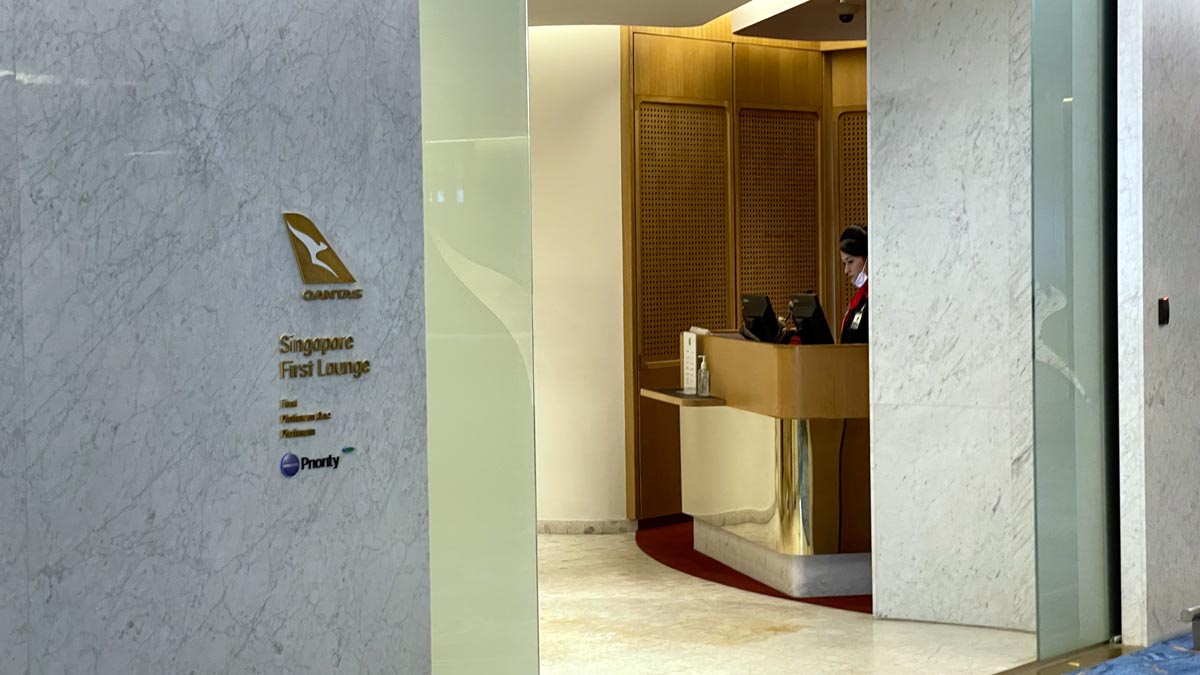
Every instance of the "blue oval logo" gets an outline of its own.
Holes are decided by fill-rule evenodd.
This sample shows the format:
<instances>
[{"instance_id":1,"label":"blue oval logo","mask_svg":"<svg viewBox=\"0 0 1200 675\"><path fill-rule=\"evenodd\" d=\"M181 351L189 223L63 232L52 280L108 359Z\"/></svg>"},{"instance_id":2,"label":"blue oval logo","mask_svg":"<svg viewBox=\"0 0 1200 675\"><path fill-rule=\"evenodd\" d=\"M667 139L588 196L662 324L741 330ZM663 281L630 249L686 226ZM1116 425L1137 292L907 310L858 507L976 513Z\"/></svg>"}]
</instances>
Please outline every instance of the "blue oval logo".
<instances>
[{"instance_id":1,"label":"blue oval logo","mask_svg":"<svg viewBox=\"0 0 1200 675\"><path fill-rule=\"evenodd\" d=\"M287 453L280 459L280 469L283 475L290 478L296 475L300 469L300 460L294 453Z\"/></svg>"}]
</instances>

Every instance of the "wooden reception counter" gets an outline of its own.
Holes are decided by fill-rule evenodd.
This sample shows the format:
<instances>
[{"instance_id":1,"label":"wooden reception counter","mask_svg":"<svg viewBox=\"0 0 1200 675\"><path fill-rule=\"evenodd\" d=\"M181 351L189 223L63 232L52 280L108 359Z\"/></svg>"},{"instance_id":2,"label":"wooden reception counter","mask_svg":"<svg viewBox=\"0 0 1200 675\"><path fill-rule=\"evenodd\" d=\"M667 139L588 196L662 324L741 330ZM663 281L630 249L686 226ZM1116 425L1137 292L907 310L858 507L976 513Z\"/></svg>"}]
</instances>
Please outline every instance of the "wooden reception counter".
<instances>
[{"instance_id":1,"label":"wooden reception counter","mask_svg":"<svg viewBox=\"0 0 1200 675\"><path fill-rule=\"evenodd\" d=\"M870 533L868 353L866 345L774 345L743 340L739 335L713 334L699 339L699 352L705 355L710 374L712 398L705 400L665 391L643 391L643 395L681 405L681 463L683 510L696 519L695 549L795 597L870 593Z\"/></svg>"},{"instance_id":2,"label":"wooden reception counter","mask_svg":"<svg viewBox=\"0 0 1200 675\"><path fill-rule=\"evenodd\" d=\"M700 338L700 353L706 355L712 381L711 394L724 399L729 406L776 418L811 418L840 419L869 417L868 380L869 376L867 347L863 345L829 345L799 346L766 344L718 334Z\"/></svg>"}]
</instances>

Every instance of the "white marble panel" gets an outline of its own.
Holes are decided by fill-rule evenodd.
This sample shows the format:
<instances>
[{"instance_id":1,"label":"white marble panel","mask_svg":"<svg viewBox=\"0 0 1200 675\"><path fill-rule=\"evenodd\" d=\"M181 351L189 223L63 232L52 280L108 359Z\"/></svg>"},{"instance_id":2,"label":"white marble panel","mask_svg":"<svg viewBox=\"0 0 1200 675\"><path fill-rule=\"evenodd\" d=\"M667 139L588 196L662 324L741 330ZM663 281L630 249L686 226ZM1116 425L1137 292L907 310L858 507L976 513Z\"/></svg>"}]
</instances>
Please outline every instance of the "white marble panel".
<instances>
[{"instance_id":1,"label":"white marble panel","mask_svg":"<svg viewBox=\"0 0 1200 675\"><path fill-rule=\"evenodd\" d=\"M32 662L34 672L429 672L429 648L419 82L416 1L201 2L197 0L16 0L20 162L26 452L29 456ZM305 302L280 213L290 208L312 216L366 292L359 302ZM279 381L277 341L283 335L354 334L356 357L371 359L372 373L360 380ZM335 416L313 439L278 440L281 397L298 398L302 408L330 409ZM320 457L355 445L336 471L307 472L287 481L276 468L284 450Z\"/></svg>"},{"instance_id":2,"label":"white marble panel","mask_svg":"<svg viewBox=\"0 0 1200 675\"><path fill-rule=\"evenodd\" d=\"M871 230L873 400L887 403L918 402L954 405L1007 405L1014 391L1014 361L1028 360L1028 348L1013 331L1029 323L1028 314L1013 316L1028 291L1014 289L1029 278L1029 157L1028 81L1028 22L1022 40L1010 39L1010 2L923 11L916 5L873 8L871 26L886 38L872 41L870 95L872 219Z\"/></svg>"},{"instance_id":3,"label":"white marble panel","mask_svg":"<svg viewBox=\"0 0 1200 675\"><path fill-rule=\"evenodd\" d=\"M1145 370L1144 351L1149 307L1145 294L1143 271L1143 118L1143 39L1142 0L1118 0L1117 38L1117 181L1117 321L1120 506L1121 594L1122 637L1126 644L1147 645L1146 563Z\"/></svg>"},{"instance_id":4,"label":"white marble panel","mask_svg":"<svg viewBox=\"0 0 1200 675\"><path fill-rule=\"evenodd\" d=\"M1014 438L1013 421L1006 409L991 409L876 405L872 412L877 434L888 434L892 452L874 454L872 467L875 608L876 616L1028 630L1034 629L1034 568L1031 519L1032 486L1026 466L1019 464L1020 445Z\"/></svg>"},{"instance_id":5,"label":"white marble panel","mask_svg":"<svg viewBox=\"0 0 1200 675\"><path fill-rule=\"evenodd\" d=\"M1195 450L1200 446L1200 353L1195 336L1200 333L1200 289L1194 279L1200 236L1196 218L1200 210L1200 135L1197 131L1200 92L1195 85L1200 75L1200 5L1184 0L1148 0L1143 3L1143 140L1144 294L1148 297L1170 296L1173 310L1169 327L1148 320L1145 335L1145 524L1148 642L1185 632L1186 626L1177 621L1180 609L1200 603L1200 576L1196 572L1200 551L1200 511L1197 507L1200 466Z\"/></svg>"},{"instance_id":6,"label":"white marble panel","mask_svg":"<svg viewBox=\"0 0 1200 675\"><path fill-rule=\"evenodd\" d=\"M28 488L25 476L28 465L23 442L23 400L20 373L23 345L21 305L20 252L16 173L17 151L16 80L12 72L0 72L0 374L0 515L0 590L0 673L24 673L28 671L29 644L26 528ZM0 0L0 63L11 64L13 52L12 4L10 0Z\"/></svg>"},{"instance_id":7,"label":"white marble panel","mask_svg":"<svg viewBox=\"0 0 1200 675\"><path fill-rule=\"evenodd\" d=\"M1008 220L1000 224L1008 233L1008 333L1008 400L1016 445L1011 449L1019 459L1014 465L1015 470L1024 471L1029 503L1028 528L1019 528L1032 544L1034 515L1032 502L1034 489L1032 468L1033 434L1033 360L1030 346L1033 342L1033 324L1031 319L1033 303L1032 160L1032 78L1031 74L1032 2L1014 2L1009 5L1009 60L1007 154Z\"/></svg>"},{"instance_id":8,"label":"white marble panel","mask_svg":"<svg viewBox=\"0 0 1200 675\"><path fill-rule=\"evenodd\" d=\"M875 594L878 615L994 626L1033 630L1035 621L1034 530L1032 448L1032 375L1030 3L1010 0L992 3L887 3L871 7L869 65L872 320L872 427Z\"/></svg>"}]
</instances>

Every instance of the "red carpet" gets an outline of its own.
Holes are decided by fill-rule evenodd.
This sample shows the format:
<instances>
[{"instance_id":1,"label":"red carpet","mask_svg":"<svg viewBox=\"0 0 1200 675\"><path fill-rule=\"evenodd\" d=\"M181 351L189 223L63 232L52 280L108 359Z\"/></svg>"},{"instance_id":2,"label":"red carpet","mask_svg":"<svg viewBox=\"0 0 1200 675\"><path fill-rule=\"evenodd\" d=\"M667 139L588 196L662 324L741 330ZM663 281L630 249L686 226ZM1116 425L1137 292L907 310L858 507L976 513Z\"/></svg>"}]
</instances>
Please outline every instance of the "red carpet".
<instances>
[{"instance_id":1,"label":"red carpet","mask_svg":"<svg viewBox=\"0 0 1200 675\"><path fill-rule=\"evenodd\" d=\"M687 522L639 529L635 536L639 548L653 559L671 568L705 580L740 589L774 597L839 609L870 614L872 610L872 596L868 595L797 599L786 595L694 550L693 545L693 525L690 518Z\"/></svg>"}]
</instances>

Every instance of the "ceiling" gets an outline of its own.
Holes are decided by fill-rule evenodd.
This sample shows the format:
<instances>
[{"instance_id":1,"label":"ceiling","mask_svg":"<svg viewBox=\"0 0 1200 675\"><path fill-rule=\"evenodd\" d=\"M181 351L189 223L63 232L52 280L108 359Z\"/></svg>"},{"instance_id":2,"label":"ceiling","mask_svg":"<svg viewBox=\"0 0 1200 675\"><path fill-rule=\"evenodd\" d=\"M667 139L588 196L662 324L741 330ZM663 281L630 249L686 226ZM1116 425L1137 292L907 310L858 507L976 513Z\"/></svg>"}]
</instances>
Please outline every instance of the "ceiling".
<instances>
[{"instance_id":1,"label":"ceiling","mask_svg":"<svg viewBox=\"0 0 1200 675\"><path fill-rule=\"evenodd\" d=\"M528 22L530 26L553 25L624 25L670 27L698 26L709 22L744 4L747 0L528 0Z\"/></svg>"},{"instance_id":2,"label":"ceiling","mask_svg":"<svg viewBox=\"0 0 1200 675\"><path fill-rule=\"evenodd\" d=\"M672 27L700 26L731 12L733 33L750 37L829 42L836 41L860 41L866 39L866 0L528 0L528 22L530 26L575 25L622 25ZM842 22L838 15L852 15L852 21Z\"/></svg>"},{"instance_id":3,"label":"ceiling","mask_svg":"<svg viewBox=\"0 0 1200 675\"><path fill-rule=\"evenodd\" d=\"M732 27L735 34L750 37L821 41L860 41L866 39L866 0L751 0L732 12ZM838 15L850 15L853 19L847 23L841 21Z\"/></svg>"}]
</instances>

